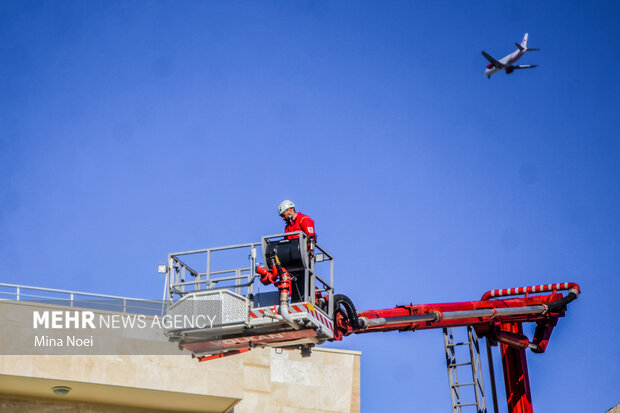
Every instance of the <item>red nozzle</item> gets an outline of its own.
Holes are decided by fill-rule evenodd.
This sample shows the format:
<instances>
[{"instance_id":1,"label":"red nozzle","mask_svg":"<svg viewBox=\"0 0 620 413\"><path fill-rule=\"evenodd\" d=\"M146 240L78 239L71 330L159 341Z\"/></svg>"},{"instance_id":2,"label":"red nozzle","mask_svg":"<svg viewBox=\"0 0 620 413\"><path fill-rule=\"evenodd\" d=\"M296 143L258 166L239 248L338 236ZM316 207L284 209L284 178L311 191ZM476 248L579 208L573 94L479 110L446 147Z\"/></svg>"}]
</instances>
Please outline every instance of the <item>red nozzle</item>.
<instances>
[{"instance_id":1,"label":"red nozzle","mask_svg":"<svg viewBox=\"0 0 620 413\"><path fill-rule=\"evenodd\" d=\"M262 284L267 285L274 283L277 277L277 273L268 271L268 270L262 267L258 266L256 268L256 272L261 275L261 276L260 280Z\"/></svg>"}]
</instances>

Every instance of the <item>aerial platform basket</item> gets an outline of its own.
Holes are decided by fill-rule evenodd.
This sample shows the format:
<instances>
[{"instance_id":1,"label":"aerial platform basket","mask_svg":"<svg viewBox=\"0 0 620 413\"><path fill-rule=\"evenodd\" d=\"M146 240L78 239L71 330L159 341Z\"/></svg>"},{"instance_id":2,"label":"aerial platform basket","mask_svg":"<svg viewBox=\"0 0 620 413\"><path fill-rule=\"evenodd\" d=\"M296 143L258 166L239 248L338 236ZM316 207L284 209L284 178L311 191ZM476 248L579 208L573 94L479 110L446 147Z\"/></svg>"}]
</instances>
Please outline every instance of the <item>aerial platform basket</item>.
<instances>
[{"instance_id":1,"label":"aerial platform basket","mask_svg":"<svg viewBox=\"0 0 620 413\"><path fill-rule=\"evenodd\" d=\"M199 357L256 347L301 348L307 349L334 337L333 309L333 257L316 243L309 252L307 235L302 232L264 236L260 242L174 253L169 254L166 270L166 296L169 303L165 331L170 340ZM261 257L267 263L266 253L276 254L285 268L295 276L308 280L299 294L300 299L281 307L279 291L274 285L264 286L256 279L260 276L256 273L257 257ZM315 305L316 292L323 295L327 304L321 308ZM298 238L287 239L291 235Z\"/></svg>"}]
</instances>

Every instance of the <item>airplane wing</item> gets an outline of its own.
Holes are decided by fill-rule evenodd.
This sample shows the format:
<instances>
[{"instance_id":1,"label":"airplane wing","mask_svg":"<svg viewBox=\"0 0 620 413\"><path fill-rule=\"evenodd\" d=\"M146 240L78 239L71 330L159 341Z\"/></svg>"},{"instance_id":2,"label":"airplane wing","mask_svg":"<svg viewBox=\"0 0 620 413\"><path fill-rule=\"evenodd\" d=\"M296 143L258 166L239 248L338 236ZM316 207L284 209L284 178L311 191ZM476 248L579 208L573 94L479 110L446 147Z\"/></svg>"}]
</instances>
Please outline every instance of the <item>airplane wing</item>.
<instances>
[{"instance_id":1,"label":"airplane wing","mask_svg":"<svg viewBox=\"0 0 620 413\"><path fill-rule=\"evenodd\" d=\"M484 51L482 51L482 55L490 62L496 67L502 69L506 66L504 65L495 59L487 53Z\"/></svg>"},{"instance_id":2,"label":"airplane wing","mask_svg":"<svg viewBox=\"0 0 620 413\"><path fill-rule=\"evenodd\" d=\"M539 65L515 65L511 67L515 69L523 69L534 68L538 66Z\"/></svg>"}]
</instances>

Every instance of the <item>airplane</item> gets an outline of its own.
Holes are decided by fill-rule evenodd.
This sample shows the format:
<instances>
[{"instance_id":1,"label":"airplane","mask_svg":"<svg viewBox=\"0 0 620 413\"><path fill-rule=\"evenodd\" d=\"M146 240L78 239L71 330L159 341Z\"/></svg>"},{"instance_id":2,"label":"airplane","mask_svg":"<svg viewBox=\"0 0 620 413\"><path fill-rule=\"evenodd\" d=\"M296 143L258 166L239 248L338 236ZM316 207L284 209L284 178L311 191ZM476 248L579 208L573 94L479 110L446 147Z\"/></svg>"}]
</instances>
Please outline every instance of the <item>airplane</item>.
<instances>
[{"instance_id":1,"label":"airplane","mask_svg":"<svg viewBox=\"0 0 620 413\"><path fill-rule=\"evenodd\" d=\"M526 33L521 43L522 44L515 43L517 50L499 60L497 60L484 51L482 51L482 55L490 62L487 66L484 75L490 78L494 74L502 70L505 70L506 74L510 74L516 69L525 69L538 67L535 65L515 65L514 63L520 59L526 52L533 51L538 51L541 49L535 48L527 48L528 33Z\"/></svg>"}]
</instances>

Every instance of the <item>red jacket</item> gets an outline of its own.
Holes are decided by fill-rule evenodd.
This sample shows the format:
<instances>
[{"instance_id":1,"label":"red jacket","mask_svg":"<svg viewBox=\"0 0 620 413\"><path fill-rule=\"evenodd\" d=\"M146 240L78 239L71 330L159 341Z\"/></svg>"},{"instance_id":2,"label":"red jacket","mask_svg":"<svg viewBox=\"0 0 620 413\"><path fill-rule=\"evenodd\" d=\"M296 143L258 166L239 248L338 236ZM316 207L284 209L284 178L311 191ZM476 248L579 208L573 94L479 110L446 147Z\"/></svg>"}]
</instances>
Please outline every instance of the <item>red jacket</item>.
<instances>
[{"instance_id":1,"label":"red jacket","mask_svg":"<svg viewBox=\"0 0 620 413\"><path fill-rule=\"evenodd\" d=\"M314 221L310 217L299 212L297 212L295 219L290 223L286 225L285 230L286 233L300 231L302 231L310 237L316 241L316 234L314 225ZM297 234L285 237L288 239L298 238Z\"/></svg>"}]
</instances>

